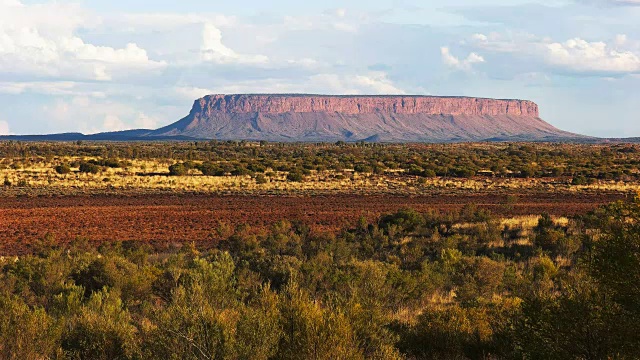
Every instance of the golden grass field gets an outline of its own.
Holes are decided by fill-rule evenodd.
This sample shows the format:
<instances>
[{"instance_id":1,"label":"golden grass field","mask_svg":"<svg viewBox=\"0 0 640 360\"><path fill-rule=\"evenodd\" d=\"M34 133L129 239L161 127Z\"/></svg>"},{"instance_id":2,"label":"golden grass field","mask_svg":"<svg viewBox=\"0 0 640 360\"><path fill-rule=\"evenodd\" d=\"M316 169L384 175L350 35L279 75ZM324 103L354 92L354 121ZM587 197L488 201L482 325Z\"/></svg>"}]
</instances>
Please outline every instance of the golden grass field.
<instances>
[{"instance_id":1,"label":"golden grass field","mask_svg":"<svg viewBox=\"0 0 640 360\"><path fill-rule=\"evenodd\" d=\"M372 193L424 194L431 192L488 192L517 194L522 191L579 193L580 192L620 192L627 193L640 191L640 183L601 180L589 185L572 185L566 179L546 178L531 178L527 179L479 177L465 179L459 178L422 178L404 175L401 170L388 171L381 175L356 173L348 169L338 173L334 171L313 171L301 182L291 182L286 179L287 172L279 172L267 169L266 183L258 184L252 176L204 176L196 170L185 176L169 176L168 166L175 162L171 160L154 161L134 160L125 168L105 168L99 174L80 173L77 168L72 168L72 172L64 175L56 173L55 168L57 164L91 160L91 158L67 158L41 159L10 166L4 165L0 170L0 184L3 180L5 185L2 189L4 194L37 192L54 194L59 193L118 191L132 191L151 192L155 191L190 192L220 194L232 193L237 194L308 194L316 192L323 193Z\"/></svg>"}]
</instances>

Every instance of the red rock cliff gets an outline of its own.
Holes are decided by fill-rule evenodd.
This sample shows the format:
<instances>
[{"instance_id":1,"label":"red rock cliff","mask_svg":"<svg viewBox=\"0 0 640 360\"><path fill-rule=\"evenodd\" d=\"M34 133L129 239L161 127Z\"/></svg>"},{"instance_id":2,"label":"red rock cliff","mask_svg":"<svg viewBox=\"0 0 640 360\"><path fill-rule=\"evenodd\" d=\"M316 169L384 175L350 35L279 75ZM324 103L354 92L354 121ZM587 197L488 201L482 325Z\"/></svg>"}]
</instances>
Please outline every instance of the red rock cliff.
<instances>
[{"instance_id":1,"label":"red rock cliff","mask_svg":"<svg viewBox=\"0 0 640 360\"><path fill-rule=\"evenodd\" d=\"M523 100L507 100L459 97L403 96L338 96L316 95L210 95L196 101L191 113L198 113L204 116L213 112L236 113L259 113L270 114L293 113L318 113L323 112L349 114L351 115L381 113L412 114L421 114L436 115L440 114L455 115L487 115L492 116L503 115L539 117L538 107L534 102Z\"/></svg>"}]
</instances>

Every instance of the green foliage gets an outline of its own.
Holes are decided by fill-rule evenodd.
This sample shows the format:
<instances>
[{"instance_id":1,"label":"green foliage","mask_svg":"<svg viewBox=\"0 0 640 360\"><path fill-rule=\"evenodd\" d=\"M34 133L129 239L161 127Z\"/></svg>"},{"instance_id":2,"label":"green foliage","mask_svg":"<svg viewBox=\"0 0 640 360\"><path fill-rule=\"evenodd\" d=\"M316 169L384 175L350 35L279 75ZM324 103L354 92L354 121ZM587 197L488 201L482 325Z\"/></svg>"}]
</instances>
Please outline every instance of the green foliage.
<instances>
[{"instance_id":1,"label":"green foliage","mask_svg":"<svg viewBox=\"0 0 640 360\"><path fill-rule=\"evenodd\" d=\"M188 244L179 249L155 249L134 243L106 244L95 250L86 240L63 246L48 235L34 247L34 254L0 261L0 359L81 359L402 359L635 359L640 351L640 338L636 330L640 317L640 203L617 203L571 220L561 227L551 216L543 215L531 234L533 243L523 246L529 234L513 235L513 241L492 215L473 206L451 213L400 211L370 222L365 216L355 225L338 233L316 233L296 222L280 221L266 231L252 232L246 227L233 228L221 223L215 231L216 241L202 250Z\"/></svg>"},{"instance_id":2,"label":"green foliage","mask_svg":"<svg viewBox=\"0 0 640 360\"><path fill-rule=\"evenodd\" d=\"M300 171L295 171L287 174L287 180L291 182L300 182L304 181L304 174Z\"/></svg>"},{"instance_id":3,"label":"green foliage","mask_svg":"<svg viewBox=\"0 0 640 360\"><path fill-rule=\"evenodd\" d=\"M184 166L188 170L197 168L209 176L220 176L231 173L235 176L242 176L269 171L297 172L305 173L311 171L354 169L358 173L384 174L388 169L398 176L418 176L427 178L436 176L464 178L487 175L496 178L553 178L572 185L589 185L599 180L634 181L640 179L640 149L639 145L617 144L597 146L573 144L363 144L349 143L327 144L309 144L200 141L196 142L111 144L86 142L80 144L64 143L59 144L10 142L0 143L0 158L13 159L9 166L20 169L26 163L56 156L72 156L78 158L95 158L87 162L102 167L120 168L128 166L131 160L173 161Z\"/></svg>"},{"instance_id":4,"label":"green foliage","mask_svg":"<svg viewBox=\"0 0 640 360\"><path fill-rule=\"evenodd\" d=\"M200 171L201 171L203 175L208 176L224 176L224 169L220 168L219 166L212 162L205 162L200 165L197 165L196 168Z\"/></svg>"},{"instance_id":5,"label":"green foliage","mask_svg":"<svg viewBox=\"0 0 640 360\"><path fill-rule=\"evenodd\" d=\"M62 164L55 167L55 171L59 174L67 174L71 172L71 169L69 165L65 164Z\"/></svg>"},{"instance_id":6,"label":"green foliage","mask_svg":"<svg viewBox=\"0 0 640 360\"><path fill-rule=\"evenodd\" d=\"M187 174L189 169L182 163L177 163L170 166L169 167L169 174L172 176L183 176Z\"/></svg>"},{"instance_id":7,"label":"green foliage","mask_svg":"<svg viewBox=\"0 0 640 360\"><path fill-rule=\"evenodd\" d=\"M32 309L19 298L9 295L0 295L0 302L0 336L0 358L13 360L51 358L60 353L60 341L59 337L62 330L51 316L47 314L46 310L40 307Z\"/></svg>"},{"instance_id":8,"label":"green foliage","mask_svg":"<svg viewBox=\"0 0 640 360\"><path fill-rule=\"evenodd\" d=\"M69 320L68 328L63 334L61 342L65 353L71 358L88 359L102 359L106 360L117 359L133 359L140 358L139 339L137 335L137 329L132 323L131 317L124 305L118 293L106 289L93 293L90 298L77 315Z\"/></svg>"},{"instance_id":9,"label":"green foliage","mask_svg":"<svg viewBox=\"0 0 640 360\"><path fill-rule=\"evenodd\" d=\"M255 176L256 185L257 184L266 184L268 181L265 175L263 174L259 174Z\"/></svg>"},{"instance_id":10,"label":"green foliage","mask_svg":"<svg viewBox=\"0 0 640 360\"><path fill-rule=\"evenodd\" d=\"M101 167L96 164L89 162L81 162L79 166L79 171L82 173L98 174L101 170Z\"/></svg>"}]
</instances>

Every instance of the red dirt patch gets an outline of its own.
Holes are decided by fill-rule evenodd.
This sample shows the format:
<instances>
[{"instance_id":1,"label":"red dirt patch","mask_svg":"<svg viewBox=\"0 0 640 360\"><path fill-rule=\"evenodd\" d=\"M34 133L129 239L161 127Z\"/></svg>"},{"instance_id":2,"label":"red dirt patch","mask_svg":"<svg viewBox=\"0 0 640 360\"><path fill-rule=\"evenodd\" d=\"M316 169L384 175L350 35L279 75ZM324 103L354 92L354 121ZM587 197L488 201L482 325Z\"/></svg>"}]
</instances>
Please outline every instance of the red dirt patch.
<instances>
[{"instance_id":1,"label":"red dirt patch","mask_svg":"<svg viewBox=\"0 0 640 360\"><path fill-rule=\"evenodd\" d=\"M372 220L383 214L393 212L403 208L411 208L421 211L432 209L447 211L459 209L465 204L472 203L498 214L509 215L527 215L547 212L553 215L572 215L589 211L600 205L625 198L624 194L542 194L521 196L511 207L504 206L507 197L492 195L445 196L418 196L414 197L337 195L307 197L267 196L159 195L125 197L105 196L91 196L24 198L0 198L0 254L11 255L29 252L32 244L50 232L58 241L66 242L78 237L84 237L96 242L133 240L161 244L188 242L215 241L213 234L220 221L231 225L248 224L255 229L262 229L281 219L304 222L317 231L334 231L351 224L363 215Z\"/></svg>"}]
</instances>

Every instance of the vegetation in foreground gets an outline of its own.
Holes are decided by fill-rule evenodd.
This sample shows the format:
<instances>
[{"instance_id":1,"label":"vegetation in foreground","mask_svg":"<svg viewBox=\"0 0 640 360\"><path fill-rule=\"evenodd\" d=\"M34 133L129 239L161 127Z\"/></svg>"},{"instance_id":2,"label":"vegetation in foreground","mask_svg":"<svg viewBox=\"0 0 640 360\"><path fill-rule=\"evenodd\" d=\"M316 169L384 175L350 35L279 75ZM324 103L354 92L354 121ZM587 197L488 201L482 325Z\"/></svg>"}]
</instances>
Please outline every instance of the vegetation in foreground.
<instances>
[{"instance_id":1,"label":"vegetation in foreground","mask_svg":"<svg viewBox=\"0 0 640 360\"><path fill-rule=\"evenodd\" d=\"M563 221L542 215L528 234L523 227L503 221L470 206L458 213L418 213L408 210L381 217L376 223L363 222L338 234L313 234L304 226L279 221L264 235L254 235L241 226L235 229L222 225L217 228L218 247L203 253L189 245L159 254L138 243L110 244L97 249L81 239L67 246L56 246L54 239L44 238L36 255L1 260L0 282L0 358L7 359L417 359L635 359L640 351L640 334L636 331L640 315L640 202L613 204L585 216Z\"/></svg>"},{"instance_id":2,"label":"vegetation in foreground","mask_svg":"<svg viewBox=\"0 0 640 360\"><path fill-rule=\"evenodd\" d=\"M44 195L72 192L78 189L93 191L117 190L152 191L163 190L197 192L239 192L248 193L329 191L334 192L408 192L419 193L436 189L461 189L474 191L504 189L541 189L549 191L574 191L594 189L620 191L640 190L640 146L628 144L596 145L518 143L512 144L456 144L438 145L416 144L399 145L387 144L291 144L211 141L207 142L144 143L38 143L0 142L0 179L4 193Z\"/></svg>"}]
</instances>

